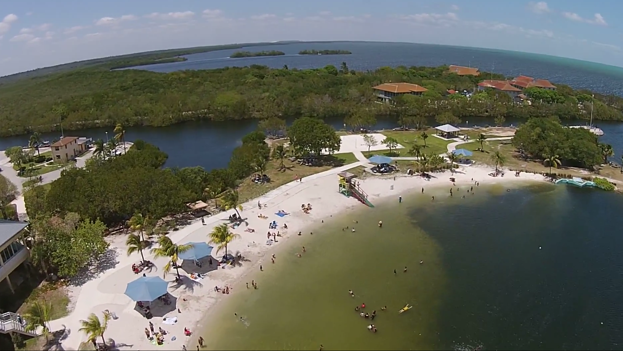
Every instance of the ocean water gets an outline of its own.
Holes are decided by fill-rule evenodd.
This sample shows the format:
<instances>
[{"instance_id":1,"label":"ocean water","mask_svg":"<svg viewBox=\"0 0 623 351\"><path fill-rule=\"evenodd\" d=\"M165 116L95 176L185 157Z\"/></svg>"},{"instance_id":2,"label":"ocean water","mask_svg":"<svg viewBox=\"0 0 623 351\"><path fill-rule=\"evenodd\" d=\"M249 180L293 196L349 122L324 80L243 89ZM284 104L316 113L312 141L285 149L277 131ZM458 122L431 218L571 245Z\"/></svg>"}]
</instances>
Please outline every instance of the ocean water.
<instances>
[{"instance_id":1,"label":"ocean water","mask_svg":"<svg viewBox=\"0 0 623 351\"><path fill-rule=\"evenodd\" d=\"M620 300L622 257L619 253L623 238L617 231L622 223L623 199L618 194L544 184L507 189L499 187L478 187L474 195L449 197L444 189L437 190L436 200L431 203L430 194L405 196L402 205L393 199L325 223L310 235L292 238L278 255L276 264L264 263L265 271L253 273L247 280L256 279L259 290L242 290L221 303L210 319L204 336L210 349L271 349L275 350L318 349L322 343L325 350L452 349L456 350L493 349L623 349L623 304ZM378 333L371 333L366 328L370 321L359 316L353 307L363 303L367 312L377 311L376 325ZM414 308L402 314L397 313L408 302ZM355 227L357 232L341 231L345 226ZM301 258L295 257L303 245L306 249ZM383 220L384 228L377 228L377 220ZM355 298L349 296L348 289L354 290Z\"/></svg>"},{"instance_id":2,"label":"ocean water","mask_svg":"<svg viewBox=\"0 0 623 351\"><path fill-rule=\"evenodd\" d=\"M363 71L376 69L385 66L395 67L400 66L437 66L445 64L453 64L477 67L483 71L500 73L509 76L526 75L572 86L577 89L588 89L602 93L623 96L623 68L619 67L560 57L511 51L453 46L406 43L364 42L335 42L319 43L296 43L268 46L261 46L230 50L216 51L185 56L188 61L136 67L157 72L169 72L183 70L212 69L230 66L248 66L253 64L264 65L274 68L281 68L285 65L291 68L305 69L323 67L327 65L338 66L345 61L351 69ZM272 50L281 50L287 55L274 57L260 57L229 59L231 53L243 50L253 51ZM329 55L323 56L297 55L303 49L342 49L351 51L352 55Z\"/></svg>"}]
</instances>

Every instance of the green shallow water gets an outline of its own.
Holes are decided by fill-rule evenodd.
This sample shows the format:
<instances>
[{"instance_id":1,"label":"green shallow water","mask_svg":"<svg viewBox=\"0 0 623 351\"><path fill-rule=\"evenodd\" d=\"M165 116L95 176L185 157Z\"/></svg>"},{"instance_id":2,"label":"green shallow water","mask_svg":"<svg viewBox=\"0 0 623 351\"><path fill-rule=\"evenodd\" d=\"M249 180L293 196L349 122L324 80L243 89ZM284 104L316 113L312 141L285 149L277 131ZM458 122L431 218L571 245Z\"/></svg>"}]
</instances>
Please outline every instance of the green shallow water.
<instances>
[{"instance_id":1,"label":"green shallow water","mask_svg":"<svg viewBox=\"0 0 623 351\"><path fill-rule=\"evenodd\" d=\"M617 253L623 239L611 231L621 222L622 198L615 194L560 186L540 185L507 191L500 187L478 188L476 194L463 199L460 191L451 199L444 191L437 191L435 203L430 201L431 194L405 196L402 205L393 200L379 204L373 209L364 208L327 222L310 234L292 238L278 255L276 264L264 263L265 271L253 273L247 280L254 279L259 283L259 290L240 289L219 306L204 335L209 349L317 349L322 344L326 350L363 349L405 350L413 349L549 349L622 348L623 319L618 294L623 288L617 276L623 267L623 257ZM369 322L354 311L354 306L365 302L367 311L377 310L377 334L367 332ZM396 313L407 302L415 308L403 314ZM308 249L302 258L295 257L303 245ZM356 233L340 230L354 224ZM376 226L379 220L385 222L382 230ZM348 296L348 289L354 290L356 298ZM241 322L233 313L244 317ZM388 311L379 310L386 304Z\"/></svg>"}]
</instances>

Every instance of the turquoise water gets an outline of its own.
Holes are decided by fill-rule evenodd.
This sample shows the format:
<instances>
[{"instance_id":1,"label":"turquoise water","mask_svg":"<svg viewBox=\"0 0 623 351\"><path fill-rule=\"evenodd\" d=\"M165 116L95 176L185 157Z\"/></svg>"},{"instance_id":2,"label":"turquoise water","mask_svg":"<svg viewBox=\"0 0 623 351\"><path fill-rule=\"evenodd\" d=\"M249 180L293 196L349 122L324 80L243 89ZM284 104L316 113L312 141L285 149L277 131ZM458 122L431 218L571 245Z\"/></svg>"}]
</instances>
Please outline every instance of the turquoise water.
<instances>
[{"instance_id":1,"label":"turquoise water","mask_svg":"<svg viewBox=\"0 0 623 351\"><path fill-rule=\"evenodd\" d=\"M623 223L617 214L623 212L623 200L619 195L593 190L539 184L507 192L501 188L478 188L476 194L465 198L438 195L433 204L428 195L407 196L401 206L392 201L370 209L366 208L326 224L311 235L292 238L275 263L247 278L258 281L259 289L242 291L223 302L209 324L206 334L210 349L318 349L321 343L326 350L349 349L547 349L621 349L623 321L619 294L623 286L619 276L623 263L619 250L623 241L616 229ZM353 307L366 302L366 311L377 310L377 335L366 331L367 320L358 316ZM403 314L396 313L407 302L415 308ZM347 225L352 226L357 219L356 233L340 230ZM307 250L300 259L296 255L304 244ZM381 230L375 225L380 218L385 224ZM356 298L349 297L348 289L355 291ZM386 304L388 311L379 311Z\"/></svg>"}]
</instances>

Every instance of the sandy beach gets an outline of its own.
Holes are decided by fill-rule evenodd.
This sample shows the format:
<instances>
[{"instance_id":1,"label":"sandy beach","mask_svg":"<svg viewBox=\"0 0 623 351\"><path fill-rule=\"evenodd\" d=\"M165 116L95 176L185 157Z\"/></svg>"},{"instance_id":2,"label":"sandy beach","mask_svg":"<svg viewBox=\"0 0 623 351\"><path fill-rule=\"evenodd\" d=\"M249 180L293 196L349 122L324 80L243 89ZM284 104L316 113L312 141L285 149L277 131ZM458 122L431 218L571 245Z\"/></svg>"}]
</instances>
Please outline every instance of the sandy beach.
<instances>
[{"instance_id":1,"label":"sandy beach","mask_svg":"<svg viewBox=\"0 0 623 351\"><path fill-rule=\"evenodd\" d=\"M200 269L207 272L205 279L191 280L187 271L179 270L183 277L183 284L176 284L174 271L166 276L165 280L170 281L169 291L177 300L175 304L163 310L153 309L154 316L151 320L156 330L161 326L166 332L164 347L168 349L197 349L197 339L212 309L221 299L225 299L243 289L254 279L261 287L261 268L268 271L271 267L271 255L275 254L277 259L275 264L279 264L280 249L286 243L295 241L299 232L306 236L325 220L365 206L353 198L348 198L339 193L337 173L361 164L357 163L304 178L301 182L294 181L266 194L243 205L242 217L247 220L248 226L242 225L232 231L242 236L229 245L229 252L233 254L240 253L243 259L240 265L226 268L205 265ZM145 335L144 329L149 327L148 322L135 308L135 304L124 293L127 283L139 277L132 272L131 265L140 261L140 254L126 255L125 236L111 237L111 253L80 287L70 287L73 309L69 316L50 322L52 330L67 329L67 337L61 342L65 349L78 349L80 343L86 341L86 336L78 331L81 319L86 319L91 312L101 316L105 309L116 315L117 319L111 320L105 336L114 340L119 349L152 349L156 347ZM513 172L507 171L505 177L492 177L488 175L494 170L489 167L472 166L459 168L458 172L435 173L433 178L428 181L418 176L401 175L382 177L368 175L360 181L360 186L368 195L371 202L375 204L413 192L433 192L438 199L449 195L449 189L453 186L448 177L456 177L455 186L465 191L472 186L478 196L476 181L481 185L500 184L516 185L530 181L545 181L542 175L523 173L517 178ZM199 220L169 235L174 242L182 243L208 240L208 235L215 226L227 222L232 210L206 219L204 226ZM147 276L162 276L161 268L166 263L166 259L155 259L146 251L145 258L154 262L157 268L146 272ZM267 243L267 232L280 234L274 242ZM301 210L301 204L312 204L312 209L308 215ZM177 317L177 322L171 325L162 323L166 317ZM223 288L230 287L230 295L214 291L216 287ZM278 222L278 230L269 230L269 224L272 220ZM290 213L283 218L275 215L280 210ZM184 327L194 332L190 337L184 335ZM212 257L221 257L225 252L213 252ZM258 209L258 200L262 205L262 209ZM268 218L259 218L260 214Z\"/></svg>"}]
</instances>

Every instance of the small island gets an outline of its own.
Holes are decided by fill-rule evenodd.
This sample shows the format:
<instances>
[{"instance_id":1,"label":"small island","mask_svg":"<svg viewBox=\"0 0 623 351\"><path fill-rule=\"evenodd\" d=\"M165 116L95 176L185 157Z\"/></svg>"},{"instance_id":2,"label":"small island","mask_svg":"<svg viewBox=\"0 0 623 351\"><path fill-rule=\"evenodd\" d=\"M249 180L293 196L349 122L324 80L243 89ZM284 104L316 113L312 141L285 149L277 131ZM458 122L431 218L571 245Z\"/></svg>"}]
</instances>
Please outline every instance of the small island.
<instances>
[{"instance_id":1,"label":"small island","mask_svg":"<svg viewBox=\"0 0 623 351\"><path fill-rule=\"evenodd\" d=\"M251 57L272 56L280 56L285 55L285 53L281 51L272 50L270 51L251 52L247 51L237 51L230 55L230 58L240 58Z\"/></svg>"},{"instance_id":2,"label":"small island","mask_svg":"<svg viewBox=\"0 0 623 351\"><path fill-rule=\"evenodd\" d=\"M299 52L299 55L345 55L352 54L352 52L345 50L303 50Z\"/></svg>"}]
</instances>

